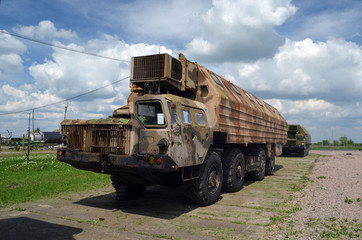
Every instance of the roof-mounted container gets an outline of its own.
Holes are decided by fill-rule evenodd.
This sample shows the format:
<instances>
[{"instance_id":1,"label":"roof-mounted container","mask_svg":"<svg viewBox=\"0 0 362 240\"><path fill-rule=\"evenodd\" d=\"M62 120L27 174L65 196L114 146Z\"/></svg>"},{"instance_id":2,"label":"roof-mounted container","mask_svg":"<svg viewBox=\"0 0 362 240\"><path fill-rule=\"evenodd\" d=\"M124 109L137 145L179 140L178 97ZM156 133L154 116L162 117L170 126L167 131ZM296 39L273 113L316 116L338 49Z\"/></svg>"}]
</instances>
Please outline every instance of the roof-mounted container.
<instances>
[{"instance_id":1,"label":"roof-mounted container","mask_svg":"<svg viewBox=\"0 0 362 240\"><path fill-rule=\"evenodd\" d=\"M179 55L179 59L177 59L168 54L157 54L155 55L133 57L131 61L131 76L130 74L131 91L144 91L149 87L151 91L154 88L159 88L163 91L174 90L180 90L182 91L191 90L195 91L197 83L197 65L189 61L181 54Z\"/></svg>"}]
</instances>

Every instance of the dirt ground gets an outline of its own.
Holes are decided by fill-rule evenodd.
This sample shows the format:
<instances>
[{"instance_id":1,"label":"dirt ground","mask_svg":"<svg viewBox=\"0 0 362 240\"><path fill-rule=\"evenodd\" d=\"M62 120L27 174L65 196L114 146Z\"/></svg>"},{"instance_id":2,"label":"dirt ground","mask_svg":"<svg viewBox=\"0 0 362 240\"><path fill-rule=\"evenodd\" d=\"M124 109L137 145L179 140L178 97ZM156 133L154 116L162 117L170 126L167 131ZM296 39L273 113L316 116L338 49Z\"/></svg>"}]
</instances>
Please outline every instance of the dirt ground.
<instances>
[{"instance_id":1,"label":"dirt ground","mask_svg":"<svg viewBox=\"0 0 362 240\"><path fill-rule=\"evenodd\" d=\"M295 195L295 187L300 185L300 179L304 176L310 174L310 168L318 158L323 159L315 162L315 169L321 164L327 164L335 153L329 151L328 153L311 151L310 155L304 158L293 157L287 158L277 158L275 175L266 177L262 182L246 181L243 189L236 193L223 193L221 199L216 204L206 207L197 207L186 202L181 189L156 186L148 188L142 195L130 200L118 203L115 199L115 193L111 185L105 189L64 195L51 199L47 199L15 205L7 208L0 209L0 239L196 239L262 239L266 238L283 239L283 234L278 234L289 229L278 227L271 233L273 219L285 211L289 202L294 193L294 201L301 201L307 194ZM357 173L360 179L362 156L361 152L353 152L353 156L347 155L348 159L358 159L357 166ZM360 188L352 188L358 192L352 196L341 193L344 202L345 195L355 199L362 196ZM327 181L331 179L327 169L323 174L326 178L321 180ZM353 204L340 204L344 207L353 205ZM362 205L355 204L361 211ZM321 158L319 154L330 155ZM318 191L319 185L315 186L311 185L311 188L315 187ZM315 207L316 211L324 210ZM316 178L312 171L312 178ZM341 158L347 158L342 154ZM341 206L330 206L334 208Z\"/></svg>"},{"instance_id":2,"label":"dirt ground","mask_svg":"<svg viewBox=\"0 0 362 240\"><path fill-rule=\"evenodd\" d=\"M273 231L269 234L271 239L283 239L287 238L296 239L362 239L362 151L314 151L312 153L321 154L317 161L310 175L306 186L303 191L296 192L291 203L298 209L291 217L275 226Z\"/></svg>"}]
</instances>

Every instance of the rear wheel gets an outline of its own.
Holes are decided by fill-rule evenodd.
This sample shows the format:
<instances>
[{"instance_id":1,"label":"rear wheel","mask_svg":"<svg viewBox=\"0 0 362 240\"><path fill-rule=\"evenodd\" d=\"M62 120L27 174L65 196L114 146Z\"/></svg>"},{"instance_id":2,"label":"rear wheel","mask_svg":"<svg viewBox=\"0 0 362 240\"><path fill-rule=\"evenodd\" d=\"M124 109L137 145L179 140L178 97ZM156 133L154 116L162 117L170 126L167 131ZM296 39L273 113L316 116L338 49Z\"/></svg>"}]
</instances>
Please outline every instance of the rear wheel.
<instances>
[{"instance_id":1,"label":"rear wheel","mask_svg":"<svg viewBox=\"0 0 362 240\"><path fill-rule=\"evenodd\" d=\"M234 148L227 151L226 152L223 157L223 190L226 192L234 192L239 191L242 187L244 181L245 175L245 164L244 157L242 153L239 149Z\"/></svg>"},{"instance_id":2,"label":"rear wheel","mask_svg":"<svg viewBox=\"0 0 362 240\"><path fill-rule=\"evenodd\" d=\"M184 187L185 187L185 191L190 201L196 204L201 206L205 206L210 205L218 201L221 193L222 181L222 166L220 156L214 152L210 152L207 156L204 163L200 169L200 178L196 179L185 182Z\"/></svg>"},{"instance_id":3,"label":"rear wheel","mask_svg":"<svg viewBox=\"0 0 362 240\"><path fill-rule=\"evenodd\" d=\"M260 181L264 179L266 167L266 159L265 152L262 148L258 148L257 153L257 160L259 164L259 169L251 175L254 180Z\"/></svg>"}]
</instances>

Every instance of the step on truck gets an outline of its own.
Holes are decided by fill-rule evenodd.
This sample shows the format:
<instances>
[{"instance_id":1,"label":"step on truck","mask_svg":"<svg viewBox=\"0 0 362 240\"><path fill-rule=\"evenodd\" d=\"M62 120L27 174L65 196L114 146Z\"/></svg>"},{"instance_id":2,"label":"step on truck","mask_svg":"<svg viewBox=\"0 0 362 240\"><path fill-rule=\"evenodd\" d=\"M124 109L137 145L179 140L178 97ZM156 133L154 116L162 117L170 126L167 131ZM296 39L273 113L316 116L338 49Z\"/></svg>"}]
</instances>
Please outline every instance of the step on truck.
<instances>
[{"instance_id":1,"label":"step on truck","mask_svg":"<svg viewBox=\"0 0 362 240\"><path fill-rule=\"evenodd\" d=\"M131 63L130 85L131 91L125 106L115 109L112 116L104 119L82 120L65 120L61 122L61 133L65 139L65 146L57 150L57 159L77 168L110 175L112 183L120 199L144 191L146 187L157 184L166 185L183 185L186 197L193 203L203 206L212 204L219 200L221 192L235 192L241 190L246 173L256 180L262 180L266 174L274 174L275 157L282 154L282 146L287 141L287 123L276 108L211 71L194 62L187 60L182 53L178 59L166 54L133 57Z\"/></svg>"}]
</instances>

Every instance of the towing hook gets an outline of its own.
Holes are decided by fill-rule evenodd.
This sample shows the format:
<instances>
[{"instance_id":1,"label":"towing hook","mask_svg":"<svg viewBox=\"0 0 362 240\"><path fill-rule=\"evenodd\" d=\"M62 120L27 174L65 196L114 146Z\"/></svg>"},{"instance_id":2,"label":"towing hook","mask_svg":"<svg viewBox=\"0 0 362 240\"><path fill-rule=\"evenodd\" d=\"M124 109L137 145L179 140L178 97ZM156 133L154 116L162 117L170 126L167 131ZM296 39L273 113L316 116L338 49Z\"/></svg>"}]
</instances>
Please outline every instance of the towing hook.
<instances>
[{"instance_id":1,"label":"towing hook","mask_svg":"<svg viewBox=\"0 0 362 240\"><path fill-rule=\"evenodd\" d=\"M112 165L112 163L106 160L102 162L101 167L101 173L105 173L107 168Z\"/></svg>"}]
</instances>

